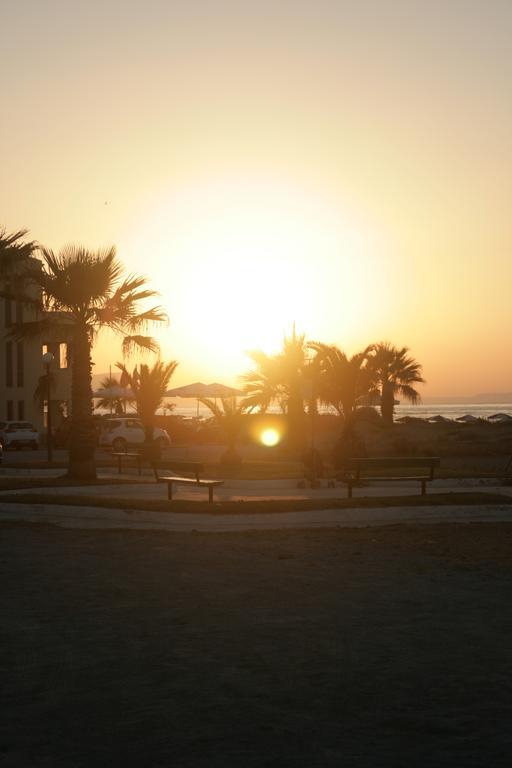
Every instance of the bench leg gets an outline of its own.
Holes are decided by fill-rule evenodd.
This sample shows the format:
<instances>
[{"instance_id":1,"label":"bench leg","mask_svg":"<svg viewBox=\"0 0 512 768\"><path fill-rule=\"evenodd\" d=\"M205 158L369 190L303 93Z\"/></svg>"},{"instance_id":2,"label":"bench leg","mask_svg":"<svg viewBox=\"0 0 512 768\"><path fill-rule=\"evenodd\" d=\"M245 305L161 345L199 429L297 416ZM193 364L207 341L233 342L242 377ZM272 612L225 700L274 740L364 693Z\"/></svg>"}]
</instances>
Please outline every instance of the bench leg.
<instances>
[{"instance_id":1,"label":"bench leg","mask_svg":"<svg viewBox=\"0 0 512 768\"><path fill-rule=\"evenodd\" d=\"M213 486L209 486L208 488L209 494L209 503L213 503Z\"/></svg>"},{"instance_id":2,"label":"bench leg","mask_svg":"<svg viewBox=\"0 0 512 768\"><path fill-rule=\"evenodd\" d=\"M140 456L137 460L138 466L138 475L141 476L142 470L142 461Z\"/></svg>"},{"instance_id":3,"label":"bench leg","mask_svg":"<svg viewBox=\"0 0 512 768\"><path fill-rule=\"evenodd\" d=\"M121 456L118 456L118 474L121 474Z\"/></svg>"},{"instance_id":4,"label":"bench leg","mask_svg":"<svg viewBox=\"0 0 512 768\"><path fill-rule=\"evenodd\" d=\"M172 500L173 496L173 491L172 482L169 482L167 483L168 487L168 500Z\"/></svg>"},{"instance_id":5,"label":"bench leg","mask_svg":"<svg viewBox=\"0 0 512 768\"><path fill-rule=\"evenodd\" d=\"M349 481L347 485L348 485L348 498L352 498L352 483Z\"/></svg>"},{"instance_id":6,"label":"bench leg","mask_svg":"<svg viewBox=\"0 0 512 768\"><path fill-rule=\"evenodd\" d=\"M422 490L421 491L421 495L426 495L426 481L421 481Z\"/></svg>"}]
</instances>

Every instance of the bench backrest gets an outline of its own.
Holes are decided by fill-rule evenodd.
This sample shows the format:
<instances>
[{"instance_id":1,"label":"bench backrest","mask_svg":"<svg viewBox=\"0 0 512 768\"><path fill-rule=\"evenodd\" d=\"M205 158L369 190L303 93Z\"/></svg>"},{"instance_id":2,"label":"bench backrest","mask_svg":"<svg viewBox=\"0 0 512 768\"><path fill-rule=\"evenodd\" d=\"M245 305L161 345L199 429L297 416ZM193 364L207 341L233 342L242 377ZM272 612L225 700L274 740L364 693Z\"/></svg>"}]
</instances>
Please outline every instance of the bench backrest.
<instances>
[{"instance_id":1,"label":"bench backrest","mask_svg":"<svg viewBox=\"0 0 512 768\"><path fill-rule=\"evenodd\" d=\"M154 462L153 468L156 476L158 477L158 468L163 468L165 463L165 468L170 468L175 471L185 472L194 475L197 481L199 478L200 474L204 473L204 465L199 462L189 462L171 459L166 459L162 462Z\"/></svg>"},{"instance_id":2,"label":"bench backrest","mask_svg":"<svg viewBox=\"0 0 512 768\"><path fill-rule=\"evenodd\" d=\"M358 475L362 472L383 469L404 469L425 468L430 470L430 476L433 477L434 468L440 465L440 457L373 457L371 458L356 458L347 460L344 465L344 469L354 470Z\"/></svg>"}]
</instances>

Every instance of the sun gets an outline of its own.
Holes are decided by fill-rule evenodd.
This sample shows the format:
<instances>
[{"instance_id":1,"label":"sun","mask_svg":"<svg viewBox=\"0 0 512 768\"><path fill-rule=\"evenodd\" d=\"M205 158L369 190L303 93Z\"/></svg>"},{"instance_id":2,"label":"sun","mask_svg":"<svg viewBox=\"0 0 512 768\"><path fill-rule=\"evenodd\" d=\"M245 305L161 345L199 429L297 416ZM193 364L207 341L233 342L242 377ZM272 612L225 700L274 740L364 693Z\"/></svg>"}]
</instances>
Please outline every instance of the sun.
<instances>
[{"instance_id":1,"label":"sun","mask_svg":"<svg viewBox=\"0 0 512 768\"><path fill-rule=\"evenodd\" d=\"M281 440L281 436L277 429L272 428L264 429L260 436L261 443L268 447L273 447L277 445Z\"/></svg>"},{"instance_id":2,"label":"sun","mask_svg":"<svg viewBox=\"0 0 512 768\"><path fill-rule=\"evenodd\" d=\"M300 332L307 332L309 338L332 339L334 330L348 328L352 318L368 315L358 283L369 291L367 278L361 273L361 244L355 231L341 213L319 197L277 180L231 179L181 189L150 209L130 237L130 247L148 255L146 272L158 275L155 283L169 312L172 330L161 335L163 350L182 360L193 354L199 370L210 370L212 377L235 377L247 368L247 352L257 348L270 353L277 351L294 323Z\"/></svg>"}]
</instances>

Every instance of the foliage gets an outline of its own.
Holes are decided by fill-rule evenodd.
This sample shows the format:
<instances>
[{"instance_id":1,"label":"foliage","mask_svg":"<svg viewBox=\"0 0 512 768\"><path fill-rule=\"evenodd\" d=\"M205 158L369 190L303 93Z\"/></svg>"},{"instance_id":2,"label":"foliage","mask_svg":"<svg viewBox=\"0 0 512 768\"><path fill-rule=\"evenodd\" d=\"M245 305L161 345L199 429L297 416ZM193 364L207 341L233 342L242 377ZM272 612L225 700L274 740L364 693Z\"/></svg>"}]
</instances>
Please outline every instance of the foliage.
<instances>
[{"instance_id":1,"label":"foliage","mask_svg":"<svg viewBox=\"0 0 512 768\"><path fill-rule=\"evenodd\" d=\"M410 355L408 347L398 348L388 342L381 342L371 346L368 361L369 373L372 379L372 391L380 393L381 403L381 412L383 420L388 425L393 424L394 408L394 401L397 396L404 398L414 404L420 401L420 395L413 385L419 383L425 383L422 374L422 366Z\"/></svg>"},{"instance_id":2,"label":"foliage","mask_svg":"<svg viewBox=\"0 0 512 768\"><path fill-rule=\"evenodd\" d=\"M81 246L69 245L58 254L48 249L40 249L41 261L30 260L22 274L28 286L23 299L33 312L33 319L14 325L11 332L17 338L38 337L65 339L71 344L72 374L72 404L68 476L78 479L94 478L96 474L94 461L95 435L92 417L91 348L100 331L106 328L123 337L123 352L127 353L136 348L155 352L159 347L153 338L144 334L151 324L164 322L167 316L160 306L143 309L143 304L157 295L155 291L148 289L145 277L134 275L125 276L122 263L118 260L114 246L106 250L90 251Z\"/></svg>"},{"instance_id":3,"label":"foliage","mask_svg":"<svg viewBox=\"0 0 512 768\"><path fill-rule=\"evenodd\" d=\"M134 402L133 397L122 393L122 389L126 389L121 385L120 381L113 376L106 376L100 383L100 387L105 393L102 398L97 401L96 408L100 409L111 410L117 415L122 415L126 413L126 406ZM109 390L113 393L108 395Z\"/></svg>"},{"instance_id":4,"label":"foliage","mask_svg":"<svg viewBox=\"0 0 512 768\"><path fill-rule=\"evenodd\" d=\"M121 370L122 376L132 391L138 415L144 425L146 446L152 445L155 413L162 404L166 392L169 387L169 383L178 365L178 361L165 362L159 360L150 368L146 363L135 367L130 374L123 363L117 363L117 367Z\"/></svg>"},{"instance_id":5,"label":"foliage","mask_svg":"<svg viewBox=\"0 0 512 768\"><path fill-rule=\"evenodd\" d=\"M0 279L11 275L16 271L18 267L24 264L28 258L32 256L38 247L36 241L29 241L25 240L28 230L20 230L8 235L4 228L0 232Z\"/></svg>"},{"instance_id":6,"label":"foliage","mask_svg":"<svg viewBox=\"0 0 512 768\"><path fill-rule=\"evenodd\" d=\"M289 425L289 435L291 444L300 451L304 436L304 400L307 396L306 389L311 389L308 377L308 367L310 363L309 351L304 335L297 335L294 326L292 336L284 338L282 351L275 355L268 355L261 351L253 351L250 355L255 365L254 369L243 375L245 397L243 401L245 407L250 411L257 409L264 414L273 402L277 402L283 413L287 414Z\"/></svg>"},{"instance_id":7,"label":"foliage","mask_svg":"<svg viewBox=\"0 0 512 768\"><path fill-rule=\"evenodd\" d=\"M247 406L244 402L238 403L236 397L220 398L221 407L214 400L206 398L201 398L200 402L210 410L214 419L223 435L227 445L227 449L225 453L221 458L222 462L228 464L239 464L241 460L236 450L236 443L239 436Z\"/></svg>"},{"instance_id":8,"label":"foliage","mask_svg":"<svg viewBox=\"0 0 512 768\"><path fill-rule=\"evenodd\" d=\"M358 405L363 402L370 390L370 378L368 370L368 360L369 348L350 357L334 345L327 345L320 342L311 342L308 346L316 352L315 361L319 369L318 382L318 391L321 402L333 406L339 414L344 416L346 426L351 425L355 411Z\"/></svg>"}]
</instances>

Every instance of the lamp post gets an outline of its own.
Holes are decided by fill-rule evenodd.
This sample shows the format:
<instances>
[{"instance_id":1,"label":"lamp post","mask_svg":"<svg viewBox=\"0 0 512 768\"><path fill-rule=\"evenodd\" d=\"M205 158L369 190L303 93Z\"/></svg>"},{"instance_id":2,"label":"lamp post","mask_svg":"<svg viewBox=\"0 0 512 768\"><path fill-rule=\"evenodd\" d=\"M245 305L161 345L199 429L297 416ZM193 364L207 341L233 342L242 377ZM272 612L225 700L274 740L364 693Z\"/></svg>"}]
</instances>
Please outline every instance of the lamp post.
<instances>
[{"instance_id":1,"label":"lamp post","mask_svg":"<svg viewBox=\"0 0 512 768\"><path fill-rule=\"evenodd\" d=\"M48 406L47 415L47 454L48 462L51 463L53 458L52 447L52 430L51 407L51 397L50 366L54 359L54 355L50 352L46 352L41 358L46 369L47 395L47 402Z\"/></svg>"}]
</instances>

